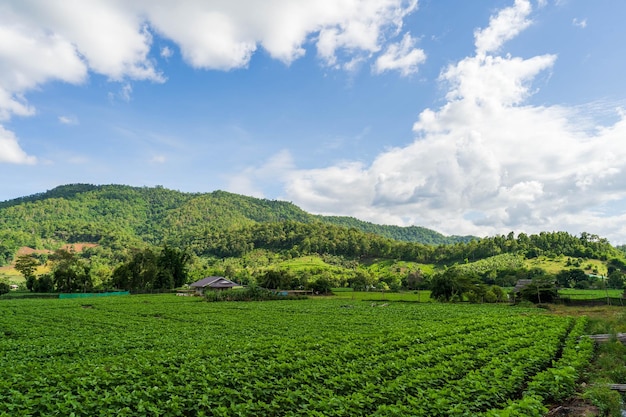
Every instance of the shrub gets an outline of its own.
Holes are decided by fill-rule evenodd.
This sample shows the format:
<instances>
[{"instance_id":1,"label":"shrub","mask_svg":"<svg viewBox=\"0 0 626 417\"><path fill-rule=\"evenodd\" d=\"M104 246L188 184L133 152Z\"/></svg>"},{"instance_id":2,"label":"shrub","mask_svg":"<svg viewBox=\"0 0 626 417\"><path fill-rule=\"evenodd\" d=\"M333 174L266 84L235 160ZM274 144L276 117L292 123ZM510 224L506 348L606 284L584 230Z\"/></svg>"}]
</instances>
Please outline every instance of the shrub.
<instances>
[{"instance_id":1,"label":"shrub","mask_svg":"<svg viewBox=\"0 0 626 417\"><path fill-rule=\"evenodd\" d=\"M583 399L587 400L597 407L598 407L602 416L614 416L618 417L622 415L621 411L622 409L622 399L619 393L605 386L599 385L594 385L587 389L583 395Z\"/></svg>"}]
</instances>

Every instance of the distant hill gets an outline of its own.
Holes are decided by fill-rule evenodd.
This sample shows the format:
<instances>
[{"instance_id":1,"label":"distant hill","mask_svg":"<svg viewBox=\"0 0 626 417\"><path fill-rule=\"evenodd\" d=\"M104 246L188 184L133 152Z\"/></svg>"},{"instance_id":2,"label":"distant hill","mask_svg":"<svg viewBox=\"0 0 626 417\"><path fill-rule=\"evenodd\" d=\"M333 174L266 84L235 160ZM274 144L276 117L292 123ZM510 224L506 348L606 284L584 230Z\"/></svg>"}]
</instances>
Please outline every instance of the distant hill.
<instances>
[{"instance_id":1,"label":"distant hill","mask_svg":"<svg viewBox=\"0 0 626 417\"><path fill-rule=\"evenodd\" d=\"M319 216L308 213L290 202L261 199L220 191L208 193L185 193L160 187L135 187L120 185L68 184L40 193L11 200L0 202L0 264L11 259L17 249L22 246L42 248L51 247L60 243L85 242L101 243L110 247L128 247L169 242L179 243L211 233L237 230L257 224L282 222L286 221L307 224L319 223L349 228L396 240L434 245L466 242L476 238L470 237L445 236L435 231L420 227L403 227L378 225L349 217Z\"/></svg>"},{"instance_id":2,"label":"distant hill","mask_svg":"<svg viewBox=\"0 0 626 417\"><path fill-rule=\"evenodd\" d=\"M380 225L359 220L352 217L328 216L316 216L323 222L351 228L401 241L416 242L433 245L448 244L453 244L461 242L467 242L478 239L476 236L446 236L433 230L417 226L411 226L405 227L390 225Z\"/></svg>"}]
</instances>

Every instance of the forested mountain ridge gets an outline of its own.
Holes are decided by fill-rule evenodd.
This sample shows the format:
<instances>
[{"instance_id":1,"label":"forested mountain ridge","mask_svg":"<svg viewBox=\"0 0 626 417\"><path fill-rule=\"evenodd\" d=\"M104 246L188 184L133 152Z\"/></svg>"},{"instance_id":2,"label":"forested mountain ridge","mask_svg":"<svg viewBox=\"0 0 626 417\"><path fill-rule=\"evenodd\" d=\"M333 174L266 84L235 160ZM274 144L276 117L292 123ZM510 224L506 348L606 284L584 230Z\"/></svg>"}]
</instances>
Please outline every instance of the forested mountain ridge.
<instances>
[{"instance_id":1,"label":"forested mountain ridge","mask_svg":"<svg viewBox=\"0 0 626 417\"><path fill-rule=\"evenodd\" d=\"M356 219L352 217L336 216L317 216L323 222L351 228L382 236L399 241L416 242L433 245L444 244L452 244L462 242L468 242L478 238L469 235L463 236L446 236L433 230L418 226L412 226L404 227L392 225L380 225Z\"/></svg>"},{"instance_id":2,"label":"forested mountain ridge","mask_svg":"<svg viewBox=\"0 0 626 417\"><path fill-rule=\"evenodd\" d=\"M382 226L346 217L329 217L309 214L290 202L261 199L220 191L208 193L187 193L166 189L162 187L136 187L117 185L70 184L57 187L48 191L0 203L0 264L9 262L19 246L28 246L36 248L52 248L60 242L92 242L111 247L126 247L161 244L166 241L178 245L211 233L224 233L263 223L272 223L288 221L306 224L322 223L352 228L360 231L398 240L428 244L450 244L471 239L471 237L447 237L434 231L419 227Z\"/></svg>"},{"instance_id":3,"label":"forested mountain ridge","mask_svg":"<svg viewBox=\"0 0 626 417\"><path fill-rule=\"evenodd\" d=\"M587 279L585 273L613 272L616 287L620 287L626 270L624 254L603 238L586 232L577 237L566 232L543 232L536 234L512 233L482 238L448 237L420 227L381 226L347 217L328 217L309 214L290 202L266 200L219 191L208 193L184 193L163 188L76 184L59 187L46 192L0 203L0 266L14 262L15 270L25 271L26 287L37 292L61 291L68 292L108 288L136 290L169 289L212 274L225 276L243 283L255 282L267 288L315 288L322 293L329 285L362 288L379 285L383 288L399 289L460 283L464 292L477 290L475 284L511 286L519 279L533 278L541 268L526 268L526 260L541 258L560 261L564 284L597 285ZM63 244L95 243L83 251L59 250ZM37 256L16 256L18 249L25 246L51 252L35 251ZM31 270L42 265L52 268L50 273L35 277Z\"/></svg>"}]
</instances>

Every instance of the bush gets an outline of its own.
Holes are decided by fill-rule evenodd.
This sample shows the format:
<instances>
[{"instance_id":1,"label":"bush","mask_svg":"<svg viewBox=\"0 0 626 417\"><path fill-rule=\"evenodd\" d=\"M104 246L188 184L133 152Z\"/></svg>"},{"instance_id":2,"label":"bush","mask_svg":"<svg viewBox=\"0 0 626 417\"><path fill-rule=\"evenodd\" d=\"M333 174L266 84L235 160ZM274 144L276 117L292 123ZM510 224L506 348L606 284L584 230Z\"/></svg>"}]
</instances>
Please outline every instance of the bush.
<instances>
[{"instance_id":1,"label":"bush","mask_svg":"<svg viewBox=\"0 0 626 417\"><path fill-rule=\"evenodd\" d=\"M39 277L40 278L35 279L32 285L32 291L38 293L48 293L54 291L54 283L52 277L47 274Z\"/></svg>"},{"instance_id":2,"label":"bush","mask_svg":"<svg viewBox=\"0 0 626 417\"><path fill-rule=\"evenodd\" d=\"M227 290L217 291L208 291L204 293L205 300L210 302L225 301L259 301L274 300L297 299L306 299L306 296L290 296L280 295L280 293L262 288L256 285L251 285L244 289Z\"/></svg>"},{"instance_id":3,"label":"bush","mask_svg":"<svg viewBox=\"0 0 626 417\"><path fill-rule=\"evenodd\" d=\"M8 293L9 293L10 289L10 285L4 282L0 282L0 295L2 295Z\"/></svg>"},{"instance_id":4,"label":"bush","mask_svg":"<svg viewBox=\"0 0 626 417\"><path fill-rule=\"evenodd\" d=\"M588 401L595 406L599 408L602 416L618 417L622 415L621 411L622 409L622 399L619 393L605 386L599 385L594 385L588 388L583 395L583 399Z\"/></svg>"}]
</instances>

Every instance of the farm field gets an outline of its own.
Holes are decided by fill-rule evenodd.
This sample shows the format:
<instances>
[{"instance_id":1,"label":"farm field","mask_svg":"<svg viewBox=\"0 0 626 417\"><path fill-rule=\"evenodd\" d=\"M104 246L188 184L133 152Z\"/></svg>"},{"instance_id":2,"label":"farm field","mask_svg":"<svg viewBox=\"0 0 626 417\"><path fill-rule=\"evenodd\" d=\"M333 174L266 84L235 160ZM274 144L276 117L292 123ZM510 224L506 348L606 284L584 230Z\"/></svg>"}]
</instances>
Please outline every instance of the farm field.
<instances>
[{"instance_id":1,"label":"farm field","mask_svg":"<svg viewBox=\"0 0 626 417\"><path fill-rule=\"evenodd\" d=\"M610 298L621 298L625 290L619 289L607 289L609 290L599 289L596 290L592 289L587 289L583 290L579 289L569 289L560 289L558 294L562 297L568 297L571 299L595 299L607 297L607 293Z\"/></svg>"},{"instance_id":2,"label":"farm field","mask_svg":"<svg viewBox=\"0 0 626 417\"><path fill-rule=\"evenodd\" d=\"M0 353L3 365L0 369L0 416L74 415L78 416L199 415L351 416L366 415L391 416L433 416L498 415L488 410L506 408L510 399L517 410L539 410L538 401L549 399L549 391L560 392L573 371L584 364L590 351L587 338L578 341L586 320L544 314L537 310L495 305L451 305L431 303L390 303L385 307L374 307L368 302L333 299L289 301L207 303L200 299L162 295L58 300L8 300L0 302ZM533 394L520 400L523 391Z\"/></svg>"},{"instance_id":3,"label":"farm field","mask_svg":"<svg viewBox=\"0 0 626 417\"><path fill-rule=\"evenodd\" d=\"M333 298L346 300L371 301L381 301L379 302L392 301L419 302L434 302L430 297L430 291L428 290L413 291L393 292L389 291L385 292L375 291L353 291L349 288L340 288L338 289L333 289Z\"/></svg>"}]
</instances>

